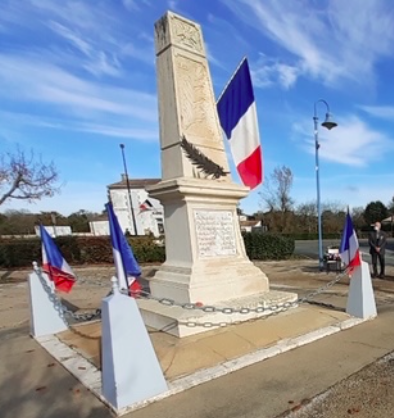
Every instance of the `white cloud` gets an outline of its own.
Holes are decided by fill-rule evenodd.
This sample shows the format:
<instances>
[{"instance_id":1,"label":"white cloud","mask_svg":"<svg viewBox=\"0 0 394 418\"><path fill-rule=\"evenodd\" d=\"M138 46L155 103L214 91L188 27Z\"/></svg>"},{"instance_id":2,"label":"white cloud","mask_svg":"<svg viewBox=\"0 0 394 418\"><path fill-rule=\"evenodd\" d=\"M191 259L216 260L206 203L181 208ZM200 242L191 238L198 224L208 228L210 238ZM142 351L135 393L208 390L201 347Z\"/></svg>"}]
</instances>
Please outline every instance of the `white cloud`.
<instances>
[{"instance_id":1,"label":"white cloud","mask_svg":"<svg viewBox=\"0 0 394 418\"><path fill-rule=\"evenodd\" d=\"M122 0L122 2L125 8L130 11L138 10L138 8L136 0Z\"/></svg>"},{"instance_id":2,"label":"white cloud","mask_svg":"<svg viewBox=\"0 0 394 418\"><path fill-rule=\"evenodd\" d=\"M391 55L394 38L394 10L389 2L382 0L364 0L361 8L359 0L335 1L325 2L326 7L316 3L314 8L310 1L302 0L287 2L281 2L274 0L222 0L229 8L247 24L252 26L280 46L287 53L290 67L297 67L297 72L322 81L326 84L335 86L344 80L352 80L364 85L374 81L374 67L380 59Z\"/></svg>"},{"instance_id":3,"label":"white cloud","mask_svg":"<svg viewBox=\"0 0 394 418\"><path fill-rule=\"evenodd\" d=\"M389 152L394 152L394 142L385 134L372 128L356 116L352 115L347 118L343 118L338 121L338 127L328 132L323 128L319 126L319 141L321 145L319 152L319 156L323 159L333 162L350 166L361 167L366 166L373 162L378 161ZM303 147L308 153L315 153L312 127L311 122L306 121L302 123L293 125L293 131L297 137L304 137Z\"/></svg>"},{"instance_id":4,"label":"white cloud","mask_svg":"<svg viewBox=\"0 0 394 418\"><path fill-rule=\"evenodd\" d=\"M41 105L50 105L50 114L55 120L48 120L48 115L37 120L33 112L30 118L23 118L22 124L27 122L37 126L42 126L45 122L49 128L68 129L97 133L110 136L125 137L129 134L131 138L142 140L152 140L157 137L157 124L158 120L156 96L128 88L114 87L104 83L98 84L94 82L84 80L56 66L41 62L34 57L14 57L0 54L0 60L2 64L0 68L0 99L16 102L22 102L27 101ZM20 115L16 113L14 118L21 119Z\"/></svg>"},{"instance_id":5,"label":"white cloud","mask_svg":"<svg viewBox=\"0 0 394 418\"><path fill-rule=\"evenodd\" d=\"M0 59L2 63L0 67L0 81L2 85L0 95L9 99L26 99L60 106L66 110L74 112L81 110L96 111L120 115L129 115L143 120L156 121L156 96L130 89L114 87L103 83L99 84L84 80L56 66L40 62L36 58L24 57L15 57L0 54Z\"/></svg>"},{"instance_id":6,"label":"white cloud","mask_svg":"<svg viewBox=\"0 0 394 418\"><path fill-rule=\"evenodd\" d=\"M269 58L263 54L261 54L260 59L252 67L251 71L255 87L265 88L279 84L285 89L291 88L296 82L300 72L297 67L285 64Z\"/></svg>"},{"instance_id":7,"label":"white cloud","mask_svg":"<svg viewBox=\"0 0 394 418\"><path fill-rule=\"evenodd\" d=\"M206 55L208 60L211 64L216 66L222 69L226 69L226 68L215 56L212 52L211 49L210 45L206 42L205 41L205 45Z\"/></svg>"},{"instance_id":8,"label":"white cloud","mask_svg":"<svg viewBox=\"0 0 394 418\"><path fill-rule=\"evenodd\" d=\"M393 121L394 119L394 106L360 106L361 109L372 116L383 119L387 119Z\"/></svg>"}]
</instances>

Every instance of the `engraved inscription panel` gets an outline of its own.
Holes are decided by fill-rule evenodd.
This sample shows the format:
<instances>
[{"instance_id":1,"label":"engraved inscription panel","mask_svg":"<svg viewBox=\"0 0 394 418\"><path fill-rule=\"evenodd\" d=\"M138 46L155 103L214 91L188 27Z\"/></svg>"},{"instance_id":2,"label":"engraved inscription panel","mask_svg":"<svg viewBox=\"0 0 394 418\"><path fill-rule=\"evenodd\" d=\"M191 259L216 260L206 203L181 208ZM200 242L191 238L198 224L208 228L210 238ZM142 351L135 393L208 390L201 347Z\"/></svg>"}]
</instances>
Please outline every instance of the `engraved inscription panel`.
<instances>
[{"instance_id":1,"label":"engraved inscription panel","mask_svg":"<svg viewBox=\"0 0 394 418\"><path fill-rule=\"evenodd\" d=\"M176 58L178 85L178 93L180 97L181 115L182 131L186 136L191 135L208 140L208 142L217 144L222 143L221 138L215 116L216 109L215 109L211 90L209 74L206 65L182 56L178 54Z\"/></svg>"},{"instance_id":2,"label":"engraved inscription panel","mask_svg":"<svg viewBox=\"0 0 394 418\"><path fill-rule=\"evenodd\" d=\"M174 43L184 46L194 51L199 53L203 53L202 39L201 34L199 28L194 25L193 24L180 19L174 16L172 19L171 23Z\"/></svg>"},{"instance_id":3,"label":"engraved inscription panel","mask_svg":"<svg viewBox=\"0 0 394 418\"><path fill-rule=\"evenodd\" d=\"M221 257L236 255L237 253L233 214L231 211L216 211L194 210L194 218L199 256L200 258Z\"/></svg>"}]
</instances>

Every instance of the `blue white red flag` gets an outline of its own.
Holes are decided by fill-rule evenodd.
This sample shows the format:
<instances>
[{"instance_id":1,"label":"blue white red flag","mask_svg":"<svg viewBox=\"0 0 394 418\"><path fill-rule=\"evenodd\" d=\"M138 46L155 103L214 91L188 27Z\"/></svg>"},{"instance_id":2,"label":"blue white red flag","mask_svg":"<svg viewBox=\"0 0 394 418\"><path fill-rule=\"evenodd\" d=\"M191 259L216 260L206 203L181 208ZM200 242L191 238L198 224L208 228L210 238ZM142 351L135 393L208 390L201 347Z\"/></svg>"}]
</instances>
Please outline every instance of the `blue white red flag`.
<instances>
[{"instance_id":1,"label":"blue white red flag","mask_svg":"<svg viewBox=\"0 0 394 418\"><path fill-rule=\"evenodd\" d=\"M116 268L118 281L120 289L127 289L132 294L138 293L142 288L137 278L141 275L141 269L125 236L122 231L118 220L114 211L111 203L107 203L105 206L107 211L110 229L110 235L114 261Z\"/></svg>"},{"instance_id":2,"label":"blue white red flag","mask_svg":"<svg viewBox=\"0 0 394 418\"><path fill-rule=\"evenodd\" d=\"M219 99L217 105L218 114L221 126L228 140L235 165L242 181L245 185L253 189L263 182L263 174L262 149L260 141L258 123L255 100L249 67L246 57L240 65Z\"/></svg>"},{"instance_id":3,"label":"blue white red flag","mask_svg":"<svg viewBox=\"0 0 394 418\"><path fill-rule=\"evenodd\" d=\"M346 216L345 224L344 229L342 235L341 243L339 252L343 263L345 264L348 274L351 274L357 267L361 266L361 260L358 240L349 211Z\"/></svg>"},{"instance_id":4,"label":"blue white red flag","mask_svg":"<svg viewBox=\"0 0 394 418\"><path fill-rule=\"evenodd\" d=\"M76 277L72 270L64 258L53 240L43 225L41 223L40 228L40 235L42 243L42 269L54 283L56 290L69 293L76 281Z\"/></svg>"}]
</instances>

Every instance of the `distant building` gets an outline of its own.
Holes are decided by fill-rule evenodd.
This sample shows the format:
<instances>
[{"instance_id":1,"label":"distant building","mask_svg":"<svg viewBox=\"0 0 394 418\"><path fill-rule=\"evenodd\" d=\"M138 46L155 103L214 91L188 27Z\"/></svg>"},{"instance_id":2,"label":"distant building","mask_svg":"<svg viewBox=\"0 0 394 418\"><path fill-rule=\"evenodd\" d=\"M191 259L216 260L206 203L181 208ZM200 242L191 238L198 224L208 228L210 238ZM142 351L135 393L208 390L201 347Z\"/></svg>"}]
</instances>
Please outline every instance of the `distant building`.
<instances>
[{"instance_id":1,"label":"distant building","mask_svg":"<svg viewBox=\"0 0 394 418\"><path fill-rule=\"evenodd\" d=\"M149 186L157 184L161 179L129 179L130 192L137 230L137 235L147 235L150 233L157 237L164 233L163 208L158 200L150 198L146 189ZM109 198L113 205L114 211L119 221L121 227L124 233L128 231L131 235L135 235L129 196L128 193L126 176L122 175L121 181L107 186ZM93 235L109 235L109 224L106 216L102 216L90 222L90 228Z\"/></svg>"},{"instance_id":2,"label":"distant building","mask_svg":"<svg viewBox=\"0 0 394 418\"><path fill-rule=\"evenodd\" d=\"M51 237L64 236L72 235L72 230L70 226L44 226L45 229ZM37 236L40 236L40 230L39 226L35 226L35 232Z\"/></svg>"},{"instance_id":3,"label":"distant building","mask_svg":"<svg viewBox=\"0 0 394 418\"><path fill-rule=\"evenodd\" d=\"M267 232L267 226L263 225L261 220L257 220L252 217L253 216L243 215L239 215L239 219L240 227L242 232Z\"/></svg>"}]
</instances>

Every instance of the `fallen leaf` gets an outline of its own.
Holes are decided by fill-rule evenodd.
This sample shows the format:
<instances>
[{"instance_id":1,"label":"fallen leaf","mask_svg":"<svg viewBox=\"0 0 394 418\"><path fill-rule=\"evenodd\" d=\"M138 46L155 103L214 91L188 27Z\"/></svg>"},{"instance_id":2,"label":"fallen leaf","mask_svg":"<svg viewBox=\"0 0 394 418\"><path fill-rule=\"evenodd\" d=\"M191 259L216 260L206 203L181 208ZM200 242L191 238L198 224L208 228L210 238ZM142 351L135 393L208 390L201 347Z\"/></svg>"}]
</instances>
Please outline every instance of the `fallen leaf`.
<instances>
[{"instance_id":1,"label":"fallen leaf","mask_svg":"<svg viewBox=\"0 0 394 418\"><path fill-rule=\"evenodd\" d=\"M46 386L40 386L39 388L38 386L35 390L38 392L46 390Z\"/></svg>"},{"instance_id":2,"label":"fallen leaf","mask_svg":"<svg viewBox=\"0 0 394 418\"><path fill-rule=\"evenodd\" d=\"M292 409L291 407L291 411L296 411L300 409L301 409L301 404L297 404L299 405L295 405Z\"/></svg>"},{"instance_id":3,"label":"fallen leaf","mask_svg":"<svg viewBox=\"0 0 394 418\"><path fill-rule=\"evenodd\" d=\"M27 350L26 353L30 353L36 351L33 349L29 350Z\"/></svg>"},{"instance_id":4,"label":"fallen leaf","mask_svg":"<svg viewBox=\"0 0 394 418\"><path fill-rule=\"evenodd\" d=\"M86 370L86 367L82 366L79 366L78 369L81 370Z\"/></svg>"},{"instance_id":5,"label":"fallen leaf","mask_svg":"<svg viewBox=\"0 0 394 418\"><path fill-rule=\"evenodd\" d=\"M294 401L293 400L289 400L288 403L290 404L294 404Z\"/></svg>"},{"instance_id":6,"label":"fallen leaf","mask_svg":"<svg viewBox=\"0 0 394 418\"><path fill-rule=\"evenodd\" d=\"M55 365L55 363L50 363L46 366L49 367L54 367Z\"/></svg>"}]
</instances>

